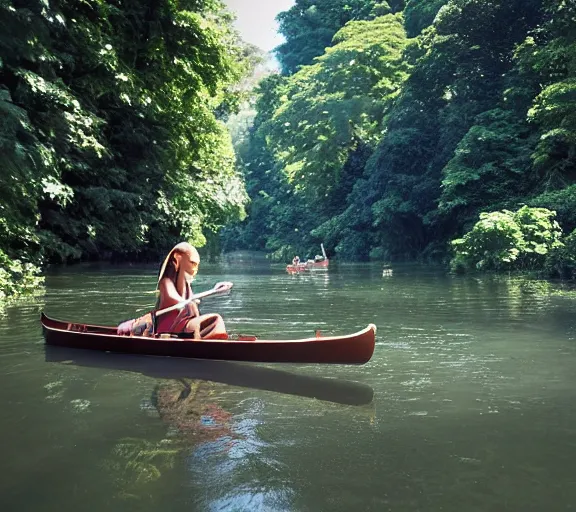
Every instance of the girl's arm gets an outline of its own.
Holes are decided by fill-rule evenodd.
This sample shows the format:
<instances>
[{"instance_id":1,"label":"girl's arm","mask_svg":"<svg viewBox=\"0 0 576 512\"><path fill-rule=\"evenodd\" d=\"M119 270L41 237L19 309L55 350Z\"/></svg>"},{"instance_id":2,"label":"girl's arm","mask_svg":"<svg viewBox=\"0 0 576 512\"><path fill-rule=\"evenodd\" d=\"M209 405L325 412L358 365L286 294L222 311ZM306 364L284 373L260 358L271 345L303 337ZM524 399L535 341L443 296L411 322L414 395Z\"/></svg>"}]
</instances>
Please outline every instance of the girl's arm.
<instances>
[{"instance_id":1,"label":"girl's arm","mask_svg":"<svg viewBox=\"0 0 576 512\"><path fill-rule=\"evenodd\" d=\"M159 289L160 299L159 308L162 309L169 307L178 303L186 299L178 292L172 280L168 278L165 278L160 281L159 285Z\"/></svg>"},{"instance_id":2,"label":"girl's arm","mask_svg":"<svg viewBox=\"0 0 576 512\"><path fill-rule=\"evenodd\" d=\"M160 301L159 305L159 309L163 309L174 305L185 300L186 300L184 296L180 294L176 287L171 279L165 278L160 281L159 285ZM190 306L194 312L197 317L199 314L198 308L196 302L191 302Z\"/></svg>"}]
</instances>

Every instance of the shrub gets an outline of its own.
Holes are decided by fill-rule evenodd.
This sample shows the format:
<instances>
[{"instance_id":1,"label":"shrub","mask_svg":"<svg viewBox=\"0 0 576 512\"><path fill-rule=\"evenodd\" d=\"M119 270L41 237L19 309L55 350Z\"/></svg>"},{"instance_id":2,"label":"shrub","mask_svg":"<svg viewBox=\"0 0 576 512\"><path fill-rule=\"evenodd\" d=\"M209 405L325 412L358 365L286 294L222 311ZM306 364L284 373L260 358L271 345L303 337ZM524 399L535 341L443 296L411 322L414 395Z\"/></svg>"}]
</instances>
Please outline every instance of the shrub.
<instances>
[{"instance_id":1,"label":"shrub","mask_svg":"<svg viewBox=\"0 0 576 512\"><path fill-rule=\"evenodd\" d=\"M462 238L453 240L451 244L455 253L451 263L452 270L459 272L474 270L514 270L543 268L547 254L563 245L560 240L562 232L560 227L554 219L555 212L542 208L532 208L524 206L515 212L505 210L480 214L480 219L471 230Z\"/></svg>"},{"instance_id":2,"label":"shrub","mask_svg":"<svg viewBox=\"0 0 576 512\"><path fill-rule=\"evenodd\" d=\"M32 293L37 290L39 285L43 282L44 278L39 276L40 268L30 263L23 263L22 261L11 259L0 249L0 300L5 298L23 294Z\"/></svg>"},{"instance_id":3,"label":"shrub","mask_svg":"<svg viewBox=\"0 0 576 512\"><path fill-rule=\"evenodd\" d=\"M563 240L563 244L550 251L545 262L545 272L551 277L559 277L565 279L576 279L576 230L575 230Z\"/></svg>"}]
</instances>

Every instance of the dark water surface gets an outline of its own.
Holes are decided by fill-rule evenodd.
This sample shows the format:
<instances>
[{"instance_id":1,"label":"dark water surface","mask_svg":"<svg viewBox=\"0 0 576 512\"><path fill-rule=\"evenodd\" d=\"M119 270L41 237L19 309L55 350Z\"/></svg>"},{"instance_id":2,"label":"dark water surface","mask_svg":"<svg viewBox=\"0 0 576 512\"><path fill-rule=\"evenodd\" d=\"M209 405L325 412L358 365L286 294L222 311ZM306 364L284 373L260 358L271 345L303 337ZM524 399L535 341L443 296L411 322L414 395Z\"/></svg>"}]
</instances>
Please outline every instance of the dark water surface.
<instances>
[{"instance_id":1,"label":"dark water surface","mask_svg":"<svg viewBox=\"0 0 576 512\"><path fill-rule=\"evenodd\" d=\"M316 329L335 334L351 333L373 322L378 328L375 357L365 366L277 365L171 360L45 349L39 322L40 310L57 318L113 325L153 305L156 267L73 267L48 275L46 296L2 310L0 329L0 440L0 510L5 511L354 511L559 511L576 510L576 299L548 283L505 277L451 277L436 269L400 265L383 277L381 265L343 265L305 275L287 276L282 266L252 265L241 262L202 266L194 290L201 291L224 279L236 283L230 296L205 300L202 312L220 311L230 331L276 338L309 337Z\"/></svg>"}]
</instances>

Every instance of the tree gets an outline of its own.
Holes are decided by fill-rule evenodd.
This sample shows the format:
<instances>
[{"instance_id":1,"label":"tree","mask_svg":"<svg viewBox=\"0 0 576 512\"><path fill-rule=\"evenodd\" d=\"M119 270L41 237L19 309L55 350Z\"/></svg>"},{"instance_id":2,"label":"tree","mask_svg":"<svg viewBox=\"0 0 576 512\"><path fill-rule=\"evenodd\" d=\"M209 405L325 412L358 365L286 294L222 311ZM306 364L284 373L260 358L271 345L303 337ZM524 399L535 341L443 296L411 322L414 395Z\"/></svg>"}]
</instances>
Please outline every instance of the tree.
<instances>
[{"instance_id":1,"label":"tree","mask_svg":"<svg viewBox=\"0 0 576 512\"><path fill-rule=\"evenodd\" d=\"M442 191L439 203L439 211L447 220L452 219L453 230L458 233L463 228L470 228L470 224L480 211L497 207L511 207L528 197L538 184L538 176L532 171L530 154L536 143L537 135L533 133L530 126L511 111L498 108L478 115L474 124L459 143L452 158L443 169Z\"/></svg>"},{"instance_id":2,"label":"tree","mask_svg":"<svg viewBox=\"0 0 576 512\"><path fill-rule=\"evenodd\" d=\"M327 47L331 46L333 35L348 22L352 20L365 20L386 14L391 11L388 2L375 0L296 0L294 6L278 15L279 31L287 41L275 49L276 53L285 74L293 74L302 66L312 64L315 57L322 55Z\"/></svg>"},{"instance_id":3,"label":"tree","mask_svg":"<svg viewBox=\"0 0 576 512\"><path fill-rule=\"evenodd\" d=\"M234 154L229 135L217 115L224 116L226 109L234 106L229 85L240 78L245 68L243 51L230 27L230 19L219 1L149 2L92 0L82 3L64 1L48 6L42 1L28 0L23 3L3 6L0 15L5 37L0 38L2 57L1 81L9 90L13 103L28 112L30 134L37 139L50 172L49 184L38 201L42 246L47 258L57 261L143 251L158 251L182 236L202 245L205 230L215 229L230 216L241 216L245 195L234 165ZM69 201L57 200L57 193Z\"/></svg>"},{"instance_id":4,"label":"tree","mask_svg":"<svg viewBox=\"0 0 576 512\"><path fill-rule=\"evenodd\" d=\"M291 181L314 201L321 201L322 197L331 196L340 181L343 168L351 152L362 144L374 145L383 128L381 124L387 109L398 92L407 75L407 67L400 60L406 41L401 15L388 15L369 21L350 22L334 36L333 44L313 65L304 67L290 78L284 99L266 126L269 145Z\"/></svg>"},{"instance_id":5,"label":"tree","mask_svg":"<svg viewBox=\"0 0 576 512\"><path fill-rule=\"evenodd\" d=\"M541 132L540 140L532 156L535 168L546 182L546 190L558 189L574 183L576 179L576 69L574 63L574 48L576 44L576 32L574 28L574 20L576 16L576 4L559 0L545 0L546 18L541 28L526 39L517 51L517 60L519 68L526 74L536 75L541 88L528 113L528 118Z\"/></svg>"},{"instance_id":6,"label":"tree","mask_svg":"<svg viewBox=\"0 0 576 512\"><path fill-rule=\"evenodd\" d=\"M413 63L412 71L387 117L385 133L365 170L366 181L358 183L358 191L353 197L364 199L362 207L376 232L372 235L376 252L393 258L441 255L445 250L444 242L454 233L454 224L439 216L437 206L441 191L442 170L454 156L454 152L479 115L490 110L499 102L508 83L507 74L512 68L514 47L539 20L539 3L515 1L503 3L490 0L451 0L439 12L432 27L427 29L406 48L405 57ZM504 30L495 29L503 22Z\"/></svg>"},{"instance_id":7,"label":"tree","mask_svg":"<svg viewBox=\"0 0 576 512\"><path fill-rule=\"evenodd\" d=\"M437 14L441 7L448 3L449 0L407 0L403 13L405 18L405 26L408 37L417 37L424 29L432 24Z\"/></svg>"}]
</instances>

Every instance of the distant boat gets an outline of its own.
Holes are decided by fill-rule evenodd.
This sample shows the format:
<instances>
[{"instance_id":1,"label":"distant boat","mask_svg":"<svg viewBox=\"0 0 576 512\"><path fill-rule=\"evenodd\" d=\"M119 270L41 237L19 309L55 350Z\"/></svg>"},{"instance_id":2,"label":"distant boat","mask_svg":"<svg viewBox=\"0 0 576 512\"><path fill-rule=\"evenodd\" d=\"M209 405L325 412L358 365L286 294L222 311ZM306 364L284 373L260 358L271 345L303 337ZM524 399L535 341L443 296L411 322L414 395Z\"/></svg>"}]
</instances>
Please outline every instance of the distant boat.
<instances>
[{"instance_id":1,"label":"distant boat","mask_svg":"<svg viewBox=\"0 0 576 512\"><path fill-rule=\"evenodd\" d=\"M310 259L303 263L300 263L296 265L292 264L287 265L286 269L288 273L297 273L312 269L326 269L329 265L329 260L326 254L323 244L321 244L322 256L317 256L313 259Z\"/></svg>"}]
</instances>

